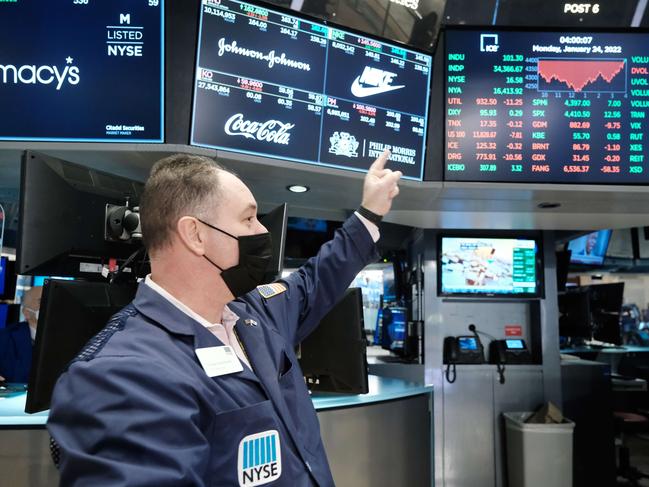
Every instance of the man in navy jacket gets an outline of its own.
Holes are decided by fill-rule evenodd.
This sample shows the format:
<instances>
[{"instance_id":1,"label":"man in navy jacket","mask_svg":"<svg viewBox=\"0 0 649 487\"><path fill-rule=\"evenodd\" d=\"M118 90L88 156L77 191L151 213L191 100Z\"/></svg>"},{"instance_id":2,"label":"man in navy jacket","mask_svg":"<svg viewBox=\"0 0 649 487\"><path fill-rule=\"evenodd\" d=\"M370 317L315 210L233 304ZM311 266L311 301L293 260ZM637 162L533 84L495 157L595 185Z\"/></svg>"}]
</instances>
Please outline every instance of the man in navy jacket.
<instances>
[{"instance_id":1,"label":"man in navy jacket","mask_svg":"<svg viewBox=\"0 0 649 487\"><path fill-rule=\"evenodd\" d=\"M142 196L141 213L144 239L151 258L152 273L139 287L135 300L115 316L60 377L54 392L48 428L61 450L61 484L67 486L290 486L330 486L334 485L320 435L319 426L293 347L307 336L342 295L355 276L365 265L376 260L377 223L390 209L401 173L384 168L388 152L374 162L365 179L361 206L314 258L287 278L269 285L259 286L270 256L268 232L256 218L257 203L247 187L236 177L205 157L174 155L155 164Z\"/></svg>"},{"instance_id":2,"label":"man in navy jacket","mask_svg":"<svg viewBox=\"0 0 649 487\"><path fill-rule=\"evenodd\" d=\"M42 286L35 286L25 292L21 305L21 310L26 321L12 324L0 330L0 378L9 382L28 383L32 360L32 346L36 331L42 291Z\"/></svg>"}]
</instances>

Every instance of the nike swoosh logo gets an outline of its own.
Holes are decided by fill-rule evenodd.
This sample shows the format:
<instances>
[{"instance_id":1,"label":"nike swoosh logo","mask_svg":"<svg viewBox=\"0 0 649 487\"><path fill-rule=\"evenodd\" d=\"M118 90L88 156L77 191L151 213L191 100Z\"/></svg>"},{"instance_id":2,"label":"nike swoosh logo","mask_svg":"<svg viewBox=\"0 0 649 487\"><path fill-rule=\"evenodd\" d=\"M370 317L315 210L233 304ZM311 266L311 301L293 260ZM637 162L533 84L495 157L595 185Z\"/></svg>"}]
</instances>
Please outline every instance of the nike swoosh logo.
<instances>
[{"instance_id":1,"label":"nike swoosh logo","mask_svg":"<svg viewBox=\"0 0 649 487\"><path fill-rule=\"evenodd\" d=\"M351 89L352 94L358 98L362 98L374 95L391 91L403 88L405 85L394 86L374 87L366 87L361 85L359 81L360 77L357 77L352 84Z\"/></svg>"}]
</instances>

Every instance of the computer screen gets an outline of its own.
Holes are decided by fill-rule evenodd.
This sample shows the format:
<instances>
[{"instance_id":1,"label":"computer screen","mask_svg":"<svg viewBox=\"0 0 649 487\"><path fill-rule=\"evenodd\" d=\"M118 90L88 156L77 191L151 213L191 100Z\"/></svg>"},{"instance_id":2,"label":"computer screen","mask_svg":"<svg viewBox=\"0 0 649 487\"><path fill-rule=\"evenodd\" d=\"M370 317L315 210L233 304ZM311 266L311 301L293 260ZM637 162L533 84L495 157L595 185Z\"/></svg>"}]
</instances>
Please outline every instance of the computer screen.
<instances>
[{"instance_id":1,"label":"computer screen","mask_svg":"<svg viewBox=\"0 0 649 487\"><path fill-rule=\"evenodd\" d=\"M513 30L476 28L447 30L445 40L446 80L446 153L445 180L452 181L611 184L648 184L649 173L646 169L644 137L648 134L645 117L648 106L646 47L649 43L649 32L596 32ZM527 8L531 18L535 15L534 9Z\"/></svg>"},{"instance_id":2,"label":"computer screen","mask_svg":"<svg viewBox=\"0 0 649 487\"><path fill-rule=\"evenodd\" d=\"M558 295L559 317L559 336L568 337L590 339L592 338L593 330L590 305L590 294L587 288L575 288Z\"/></svg>"},{"instance_id":3,"label":"computer screen","mask_svg":"<svg viewBox=\"0 0 649 487\"><path fill-rule=\"evenodd\" d=\"M8 259L7 257L0 257L0 300L14 300L16 291L16 283L17 279L16 272L16 262Z\"/></svg>"},{"instance_id":4,"label":"computer screen","mask_svg":"<svg viewBox=\"0 0 649 487\"><path fill-rule=\"evenodd\" d=\"M477 339L474 337L458 337L458 345L461 350L468 350L475 351L479 349Z\"/></svg>"},{"instance_id":5,"label":"computer screen","mask_svg":"<svg viewBox=\"0 0 649 487\"><path fill-rule=\"evenodd\" d=\"M441 236L438 245L438 295L442 296L507 297L539 297L543 294L541 254L538 242L532 238L517 238L477 237L473 236L461 237Z\"/></svg>"},{"instance_id":6,"label":"computer screen","mask_svg":"<svg viewBox=\"0 0 649 487\"><path fill-rule=\"evenodd\" d=\"M630 261L637 257L634 254L634 237L630 228L624 229L616 229L612 230L611 236L606 254L607 258L621 259L625 261Z\"/></svg>"},{"instance_id":7,"label":"computer screen","mask_svg":"<svg viewBox=\"0 0 649 487\"><path fill-rule=\"evenodd\" d=\"M37 329L25 411L29 413L35 413L49 408L52 391L58 378L67 366L79 353L87 342L106 325L110 317L135 298L136 283L113 285L103 282L94 282L49 280L44 288Z\"/></svg>"},{"instance_id":8,"label":"computer screen","mask_svg":"<svg viewBox=\"0 0 649 487\"><path fill-rule=\"evenodd\" d=\"M287 219L288 208L286 202L278 207L272 210L258 219L266 228L270 232L272 240L272 258L264 280L266 282L271 282L280 277L283 269L283 265L286 243Z\"/></svg>"},{"instance_id":9,"label":"computer screen","mask_svg":"<svg viewBox=\"0 0 649 487\"><path fill-rule=\"evenodd\" d=\"M590 233L572 240L568 244L568 248L571 252L570 262L574 264L599 265L603 264L611 236L612 230L603 230Z\"/></svg>"},{"instance_id":10,"label":"computer screen","mask_svg":"<svg viewBox=\"0 0 649 487\"><path fill-rule=\"evenodd\" d=\"M1 75L0 105L3 115L0 119L0 140L43 141L126 142L150 143L164 141L163 99L164 95L164 0L112 0L108 1L80 0L57 2L45 0L10 0L0 2L0 71Z\"/></svg>"},{"instance_id":11,"label":"computer screen","mask_svg":"<svg viewBox=\"0 0 649 487\"><path fill-rule=\"evenodd\" d=\"M6 281L8 277L7 266L8 258L6 257L0 257L0 295L3 295L5 289Z\"/></svg>"},{"instance_id":12,"label":"computer screen","mask_svg":"<svg viewBox=\"0 0 649 487\"><path fill-rule=\"evenodd\" d=\"M32 285L33 286L44 286L46 280L48 279L69 280L74 280L74 278L72 277L56 276L33 276Z\"/></svg>"},{"instance_id":13,"label":"computer screen","mask_svg":"<svg viewBox=\"0 0 649 487\"><path fill-rule=\"evenodd\" d=\"M579 287L559 295L560 329L560 336L591 338L607 343L622 344L621 327L621 314L624 295L624 283L609 283L603 284Z\"/></svg>"},{"instance_id":14,"label":"computer screen","mask_svg":"<svg viewBox=\"0 0 649 487\"><path fill-rule=\"evenodd\" d=\"M381 316L381 344L382 348L398 353L403 351L407 334L407 324L408 310L404 307L390 306L382 309Z\"/></svg>"},{"instance_id":15,"label":"computer screen","mask_svg":"<svg viewBox=\"0 0 649 487\"><path fill-rule=\"evenodd\" d=\"M557 292L561 292L565 291L568 278L570 264L571 254L570 250L565 249L560 251L555 252L556 266Z\"/></svg>"},{"instance_id":16,"label":"computer screen","mask_svg":"<svg viewBox=\"0 0 649 487\"><path fill-rule=\"evenodd\" d=\"M624 296L624 291L625 285L623 281L619 283L612 283L589 286L593 327L593 337L603 342L619 345L622 343L621 328L621 315Z\"/></svg>"},{"instance_id":17,"label":"computer screen","mask_svg":"<svg viewBox=\"0 0 649 487\"><path fill-rule=\"evenodd\" d=\"M365 172L373 161L387 148L391 150L390 169L402 171L405 178L422 180L424 167L432 62L431 55L296 15L292 12L269 9L264 5L233 0L202 0L196 61L191 144L317 165Z\"/></svg>"},{"instance_id":18,"label":"computer screen","mask_svg":"<svg viewBox=\"0 0 649 487\"><path fill-rule=\"evenodd\" d=\"M326 233L328 228L326 220L318 219L305 218L293 217L288 217L287 229L310 232Z\"/></svg>"},{"instance_id":19,"label":"computer screen","mask_svg":"<svg viewBox=\"0 0 649 487\"><path fill-rule=\"evenodd\" d=\"M21 171L19 235L18 239L17 260L18 275L48 275L100 277L101 263L111 258L125 259L142 245L125 242L107 242L104 237L106 230L106 204L124 205L128 196L131 205L136 205L143 190L142 183L92 169L38 153L27 151L23 156Z\"/></svg>"},{"instance_id":20,"label":"computer screen","mask_svg":"<svg viewBox=\"0 0 649 487\"><path fill-rule=\"evenodd\" d=\"M361 289L357 288L349 288L341 299L321 321L319 325L300 345L300 363L308 387L315 391L339 392L361 394L368 392L366 345L364 331Z\"/></svg>"},{"instance_id":21,"label":"computer screen","mask_svg":"<svg viewBox=\"0 0 649 487\"><path fill-rule=\"evenodd\" d=\"M9 309L9 305L8 304L0 303L0 329L6 327L7 323L8 313Z\"/></svg>"},{"instance_id":22,"label":"computer screen","mask_svg":"<svg viewBox=\"0 0 649 487\"><path fill-rule=\"evenodd\" d=\"M520 350L525 349L525 346L523 340L519 339L506 339L505 341L507 349L516 350Z\"/></svg>"}]
</instances>

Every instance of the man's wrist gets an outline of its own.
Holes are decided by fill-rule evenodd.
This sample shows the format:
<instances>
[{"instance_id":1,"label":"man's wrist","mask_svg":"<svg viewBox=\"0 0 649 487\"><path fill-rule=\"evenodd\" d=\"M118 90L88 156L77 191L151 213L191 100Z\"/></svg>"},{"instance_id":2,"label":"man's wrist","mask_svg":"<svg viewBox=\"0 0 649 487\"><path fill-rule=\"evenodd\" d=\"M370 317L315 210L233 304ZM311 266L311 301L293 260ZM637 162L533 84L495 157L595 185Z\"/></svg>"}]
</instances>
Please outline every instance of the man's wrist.
<instances>
[{"instance_id":1,"label":"man's wrist","mask_svg":"<svg viewBox=\"0 0 649 487\"><path fill-rule=\"evenodd\" d=\"M357 210L358 213L371 222L378 226L381 222L383 217L373 212L361 205L360 205Z\"/></svg>"}]
</instances>

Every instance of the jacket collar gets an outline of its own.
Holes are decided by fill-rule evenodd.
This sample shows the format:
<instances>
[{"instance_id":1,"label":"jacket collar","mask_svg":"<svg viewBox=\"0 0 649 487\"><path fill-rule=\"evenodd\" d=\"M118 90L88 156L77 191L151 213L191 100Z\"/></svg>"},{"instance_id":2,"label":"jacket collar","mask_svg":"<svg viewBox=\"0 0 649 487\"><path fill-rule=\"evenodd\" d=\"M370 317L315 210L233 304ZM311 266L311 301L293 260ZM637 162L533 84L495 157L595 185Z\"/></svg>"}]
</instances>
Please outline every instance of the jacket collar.
<instances>
[{"instance_id":1,"label":"jacket collar","mask_svg":"<svg viewBox=\"0 0 649 487\"><path fill-rule=\"evenodd\" d=\"M204 327L198 322L182 311L161 295L144 283L140 283L138 287L137 291L133 304L138 311L153 321L166 330L171 333L192 336L197 336L197 330Z\"/></svg>"}]
</instances>

